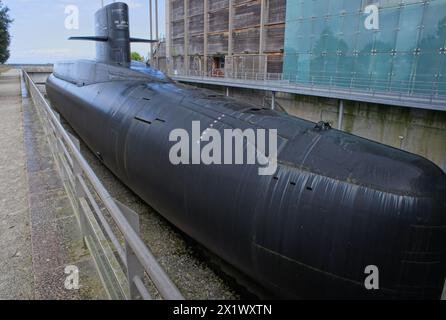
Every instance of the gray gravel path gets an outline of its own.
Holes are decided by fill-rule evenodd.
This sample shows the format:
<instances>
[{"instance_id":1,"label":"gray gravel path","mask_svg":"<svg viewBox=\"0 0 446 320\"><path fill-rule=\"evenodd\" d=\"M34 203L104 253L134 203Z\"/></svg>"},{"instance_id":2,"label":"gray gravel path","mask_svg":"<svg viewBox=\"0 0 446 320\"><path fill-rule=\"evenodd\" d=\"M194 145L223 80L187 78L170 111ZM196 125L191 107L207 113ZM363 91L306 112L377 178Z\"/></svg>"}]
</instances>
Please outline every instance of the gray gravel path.
<instances>
[{"instance_id":1,"label":"gray gravel path","mask_svg":"<svg viewBox=\"0 0 446 320\"><path fill-rule=\"evenodd\" d=\"M34 299L34 282L32 271L31 235L27 196L28 188L26 169L26 156L23 141L23 131L21 96L19 70L11 70L0 74L0 190L1 197L0 202L0 299Z\"/></svg>"}]
</instances>

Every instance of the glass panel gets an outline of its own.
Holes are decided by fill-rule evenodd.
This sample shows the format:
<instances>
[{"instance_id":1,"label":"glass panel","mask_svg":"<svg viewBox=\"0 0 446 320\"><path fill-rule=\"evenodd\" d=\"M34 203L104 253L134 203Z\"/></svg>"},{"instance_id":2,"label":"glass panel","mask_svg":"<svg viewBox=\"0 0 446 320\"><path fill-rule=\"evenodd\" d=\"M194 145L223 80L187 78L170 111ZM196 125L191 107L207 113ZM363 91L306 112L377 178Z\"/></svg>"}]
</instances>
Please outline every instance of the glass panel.
<instances>
[{"instance_id":1,"label":"glass panel","mask_svg":"<svg viewBox=\"0 0 446 320\"><path fill-rule=\"evenodd\" d=\"M317 16L319 17L327 15L329 10L328 11L329 5L329 1L325 0L313 0L312 15L313 16Z\"/></svg>"},{"instance_id":2,"label":"glass panel","mask_svg":"<svg viewBox=\"0 0 446 320\"><path fill-rule=\"evenodd\" d=\"M425 10L425 14L423 20L423 28L422 35L419 47L424 52L436 52L441 49L444 45L446 37L446 12L444 6L444 1L434 1L428 3Z\"/></svg>"},{"instance_id":3,"label":"glass panel","mask_svg":"<svg viewBox=\"0 0 446 320\"><path fill-rule=\"evenodd\" d=\"M311 50L313 54L318 55L320 55L326 52L326 44L328 40L327 41L327 36L323 36L321 37L315 37L317 38L313 39L314 43L314 45Z\"/></svg>"},{"instance_id":4,"label":"glass panel","mask_svg":"<svg viewBox=\"0 0 446 320\"><path fill-rule=\"evenodd\" d=\"M355 69L356 77L354 85L355 88L366 90L369 90L370 80L372 70L372 66L370 62L371 58L371 54L369 53L359 53L357 60L356 68Z\"/></svg>"},{"instance_id":5,"label":"glass panel","mask_svg":"<svg viewBox=\"0 0 446 320\"><path fill-rule=\"evenodd\" d=\"M446 95L446 0L330 0L297 0L287 2L287 20L285 42L284 73L297 81L307 84L312 82L317 85L330 85L365 90L421 95L437 92L442 95ZM364 24L368 15L363 12L367 5L379 3L379 30L368 30Z\"/></svg>"},{"instance_id":6,"label":"glass panel","mask_svg":"<svg viewBox=\"0 0 446 320\"><path fill-rule=\"evenodd\" d=\"M325 18L314 18L316 19L312 19L311 25L312 25L311 33L317 41L318 38L321 38L326 31L325 26L326 28L326 22L327 22Z\"/></svg>"},{"instance_id":7,"label":"glass panel","mask_svg":"<svg viewBox=\"0 0 446 320\"><path fill-rule=\"evenodd\" d=\"M378 52L390 52L395 48L397 32L399 18L401 10L397 7L389 7L391 8L386 8L380 11L380 28L374 35L374 49Z\"/></svg>"},{"instance_id":8,"label":"glass panel","mask_svg":"<svg viewBox=\"0 0 446 320\"><path fill-rule=\"evenodd\" d=\"M290 78L290 81L295 81L295 77L298 72L299 72L298 67L298 56L296 52L291 53L290 54L291 50L287 50L285 47L285 51L289 53L285 53L284 58L284 62L283 66L284 72L283 72L286 79Z\"/></svg>"},{"instance_id":9,"label":"glass panel","mask_svg":"<svg viewBox=\"0 0 446 320\"><path fill-rule=\"evenodd\" d=\"M371 53L374 47L374 41L376 30L367 30L362 22L366 19L367 15L366 15L362 13L358 13L361 22L359 26L358 32L358 36L356 46L356 50L360 52L367 53Z\"/></svg>"},{"instance_id":10,"label":"glass panel","mask_svg":"<svg viewBox=\"0 0 446 320\"><path fill-rule=\"evenodd\" d=\"M298 81L307 84L311 83L310 68L312 56L309 54L299 54L298 57Z\"/></svg>"},{"instance_id":11,"label":"glass panel","mask_svg":"<svg viewBox=\"0 0 446 320\"><path fill-rule=\"evenodd\" d=\"M437 92L438 90L438 95L445 96L446 96L446 54L443 54L442 61L442 68L440 69L440 73L438 77L438 83L437 88L438 86Z\"/></svg>"},{"instance_id":12,"label":"glass panel","mask_svg":"<svg viewBox=\"0 0 446 320\"><path fill-rule=\"evenodd\" d=\"M305 19L306 18L311 18L313 13L312 11L313 5L313 0L304 0L300 2L299 7L299 14L298 16Z\"/></svg>"},{"instance_id":13,"label":"glass panel","mask_svg":"<svg viewBox=\"0 0 446 320\"><path fill-rule=\"evenodd\" d=\"M393 58L390 53L379 53L371 57L372 70L371 73L371 88L376 91L386 92L389 88L392 69Z\"/></svg>"},{"instance_id":14,"label":"glass panel","mask_svg":"<svg viewBox=\"0 0 446 320\"><path fill-rule=\"evenodd\" d=\"M328 15L340 15L343 10L344 6L343 1L337 0L329 0L328 8Z\"/></svg>"},{"instance_id":15,"label":"glass panel","mask_svg":"<svg viewBox=\"0 0 446 320\"><path fill-rule=\"evenodd\" d=\"M352 13L359 12L364 7L361 2L361 0L344 0L343 3L343 10L348 13ZM343 0L337 0L340 2ZM333 1L337 1L335 0L330 0Z\"/></svg>"},{"instance_id":16,"label":"glass panel","mask_svg":"<svg viewBox=\"0 0 446 320\"><path fill-rule=\"evenodd\" d=\"M310 20L304 20L300 22L299 21L297 32L297 52L302 53L308 53L311 51L312 37L311 33L312 21Z\"/></svg>"},{"instance_id":17,"label":"glass panel","mask_svg":"<svg viewBox=\"0 0 446 320\"><path fill-rule=\"evenodd\" d=\"M310 72L311 76L310 80L312 84L321 84L325 66L325 57L321 55L312 55L311 58L311 68Z\"/></svg>"},{"instance_id":18,"label":"glass panel","mask_svg":"<svg viewBox=\"0 0 446 320\"><path fill-rule=\"evenodd\" d=\"M413 4L403 7L401 7L401 11L399 29L397 36L396 46L396 50L400 52L413 52L418 46L418 41L423 12L423 8L424 8L422 4Z\"/></svg>"},{"instance_id":19,"label":"glass panel","mask_svg":"<svg viewBox=\"0 0 446 320\"><path fill-rule=\"evenodd\" d=\"M354 73L356 61L356 56L353 55L349 53L347 54L343 54L338 58L337 65L337 74L336 72L337 81L336 81L339 86L346 87L350 87Z\"/></svg>"},{"instance_id":20,"label":"glass panel","mask_svg":"<svg viewBox=\"0 0 446 320\"><path fill-rule=\"evenodd\" d=\"M400 92L404 92L409 93L411 79L412 75L412 71L414 59L414 53L398 53L394 60L393 67L391 86L391 91Z\"/></svg>"},{"instance_id":21,"label":"glass panel","mask_svg":"<svg viewBox=\"0 0 446 320\"><path fill-rule=\"evenodd\" d=\"M337 73L336 74L338 62L339 57L340 56L335 53L329 53L331 54L327 54L325 61L325 72L324 76L325 76L324 82L328 85L337 85L336 81L336 77Z\"/></svg>"},{"instance_id":22,"label":"glass panel","mask_svg":"<svg viewBox=\"0 0 446 320\"><path fill-rule=\"evenodd\" d=\"M441 69L441 64L443 56L439 51L433 53L429 52L424 52L420 54L417 58L416 67L416 71L414 79L413 89L413 93L417 94L430 95L432 91L435 87L433 84L435 80L437 75Z\"/></svg>"},{"instance_id":23,"label":"glass panel","mask_svg":"<svg viewBox=\"0 0 446 320\"><path fill-rule=\"evenodd\" d=\"M355 53L357 40L359 34L358 30L360 21L360 17L359 13L355 13L357 14L348 14L344 16L343 21L342 32L342 36L344 43L347 47L347 52L351 53Z\"/></svg>"}]
</instances>

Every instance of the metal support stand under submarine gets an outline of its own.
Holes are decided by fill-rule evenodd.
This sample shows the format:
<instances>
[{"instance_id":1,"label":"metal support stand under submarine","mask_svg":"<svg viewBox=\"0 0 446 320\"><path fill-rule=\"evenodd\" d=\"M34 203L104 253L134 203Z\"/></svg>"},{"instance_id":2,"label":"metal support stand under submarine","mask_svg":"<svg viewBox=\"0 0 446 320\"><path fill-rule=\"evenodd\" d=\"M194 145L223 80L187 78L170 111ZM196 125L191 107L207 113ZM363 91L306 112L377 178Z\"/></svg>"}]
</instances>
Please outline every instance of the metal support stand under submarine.
<instances>
[{"instance_id":1,"label":"metal support stand under submarine","mask_svg":"<svg viewBox=\"0 0 446 320\"><path fill-rule=\"evenodd\" d=\"M175 83L158 71L130 62L130 43L127 4L113 3L96 12L97 36L82 38L97 41L97 61L82 60L57 64L47 83L48 96L53 105L92 150L117 177L173 224L227 262L281 298L342 299L440 299L445 279L446 219L446 176L442 170L424 158L349 134L274 111L261 108L204 90ZM278 129L278 168L273 176L258 176L258 165L173 165L169 160L169 151L174 143L168 140L172 129L182 128L191 135L193 121L200 121L201 128L228 129ZM367 266L376 266L379 271L379 290L366 290Z\"/></svg>"}]
</instances>

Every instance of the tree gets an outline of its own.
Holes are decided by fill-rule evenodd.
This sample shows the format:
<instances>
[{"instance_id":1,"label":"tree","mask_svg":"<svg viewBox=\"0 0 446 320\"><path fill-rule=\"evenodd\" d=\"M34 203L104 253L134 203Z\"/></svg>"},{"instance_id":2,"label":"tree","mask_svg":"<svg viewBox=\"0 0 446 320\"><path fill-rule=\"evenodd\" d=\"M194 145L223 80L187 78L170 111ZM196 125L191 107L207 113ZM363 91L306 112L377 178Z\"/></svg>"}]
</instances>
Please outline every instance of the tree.
<instances>
[{"instance_id":1,"label":"tree","mask_svg":"<svg viewBox=\"0 0 446 320\"><path fill-rule=\"evenodd\" d=\"M131 60L135 61L144 62L144 57L142 56L137 52L132 52L131 55Z\"/></svg>"},{"instance_id":2,"label":"tree","mask_svg":"<svg viewBox=\"0 0 446 320\"><path fill-rule=\"evenodd\" d=\"M9 8L3 5L4 4L0 1L0 64L4 64L9 58L10 54L9 51L10 39L9 28L10 24L12 21L9 16Z\"/></svg>"}]
</instances>

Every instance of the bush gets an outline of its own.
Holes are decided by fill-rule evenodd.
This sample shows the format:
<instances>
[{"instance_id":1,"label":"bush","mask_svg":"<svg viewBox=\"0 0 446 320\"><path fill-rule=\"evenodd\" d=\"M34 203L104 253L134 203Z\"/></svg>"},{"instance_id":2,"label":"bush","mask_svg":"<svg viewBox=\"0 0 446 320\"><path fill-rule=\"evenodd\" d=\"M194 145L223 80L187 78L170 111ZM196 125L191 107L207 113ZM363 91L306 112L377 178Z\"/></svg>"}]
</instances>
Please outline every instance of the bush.
<instances>
[{"instance_id":1,"label":"bush","mask_svg":"<svg viewBox=\"0 0 446 320\"><path fill-rule=\"evenodd\" d=\"M131 60L133 61L137 61L144 62L144 57L142 56L137 52L132 52L131 55Z\"/></svg>"},{"instance_id":2,"label":"bush","mask_svg":"<svg viewBox=\"0 0 446 320\"><path fill-rule=\"evenodd\" d=\"M10 40L9 28L10 24L12 21L9 16L9 8L5 6L4 5L0 0L0 64L4 64L9 58L10 54L9 50Z\"/></svg>"}]
</instances>

